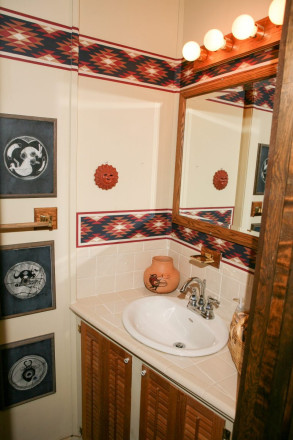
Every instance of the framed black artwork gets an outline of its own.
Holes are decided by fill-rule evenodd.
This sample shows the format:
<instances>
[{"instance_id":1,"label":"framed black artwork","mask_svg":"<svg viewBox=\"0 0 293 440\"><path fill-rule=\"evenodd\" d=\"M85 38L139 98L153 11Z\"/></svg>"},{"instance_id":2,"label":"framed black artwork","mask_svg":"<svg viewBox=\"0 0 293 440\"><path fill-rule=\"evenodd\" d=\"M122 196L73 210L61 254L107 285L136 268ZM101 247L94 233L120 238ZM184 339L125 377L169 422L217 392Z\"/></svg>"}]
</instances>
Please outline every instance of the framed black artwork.
<instances>
[{"instance_id":1,"label":"framed black artwork","mask_svg":"<svg viewBox=\"0 0 293 440\"><path fill-rule=\"evenodd\" d=\"M56 146L57 120L50 118L32 117L16 115L0 114L0 151L2 160L0 162L0 198L48 197L57 197L56 156Z\"/></svg>"},{"instance_id":2,"label":"framed black artwork","mask_svg":"<svg viewBox=\"0 0 293 440\"><path fill-rule=\"evenodd\" d=\"M54 255L54 241L44 241L46 242L28 243L16 245L0 246L0 319L11 318L23 315L40 312L57 308L56 307Z\"/></svg>"},{"instance_id":3,"label":"framed black artwork","mask_svg":"<svg viewBox=\"0 0 293 440\"><path fill-rule=\"evenodd\" d=\"M48 334L37 337L6 344L0 346L0 408L1 410L18 405L52 394L56 392L54 334Z\"/></svg>"},{"instance_id":4,"label":"framed black artwork","mask_svg":"<svg viewBox=\"0 0 293 440\"><path fill-rule=\"evenodd\" d=\"M268 159L269 145L260 143L258 146L256 169L254 187L253 195L262 195L264 194L266 178L268 162Z\"/></svg>"}]
</instances>

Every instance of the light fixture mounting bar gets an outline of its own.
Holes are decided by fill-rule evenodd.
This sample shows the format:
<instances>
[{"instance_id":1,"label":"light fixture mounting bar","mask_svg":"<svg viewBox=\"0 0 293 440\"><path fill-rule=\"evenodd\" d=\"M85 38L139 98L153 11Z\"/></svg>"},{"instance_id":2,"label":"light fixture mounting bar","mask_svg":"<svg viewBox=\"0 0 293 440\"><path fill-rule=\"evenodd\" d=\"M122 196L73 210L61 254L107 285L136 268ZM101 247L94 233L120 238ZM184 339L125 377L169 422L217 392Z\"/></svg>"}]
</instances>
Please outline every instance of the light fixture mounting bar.
<instances>
[{"instance_id":1,"label":"light fixture mounting bar","mask_svg":"<svg viewBox=\"0 0 293 440\"><path fill-rule=\"evenodd\" d=\"M233 50L220 50L213 52L208 52L208 57L204 60L194 60L194 70L199 71L212 66L228 61L239 58L257 51L267 49L276 45L280 42L282 27L274 24L270 21L269 16L255 22L259 29L264 29L262 36L262 38L249 38L245 40L237 40L232 33L225 35L225 39L231 40L233 44ZM200 49L205 49L203 45Z\"/></svg>"}]
</instances>

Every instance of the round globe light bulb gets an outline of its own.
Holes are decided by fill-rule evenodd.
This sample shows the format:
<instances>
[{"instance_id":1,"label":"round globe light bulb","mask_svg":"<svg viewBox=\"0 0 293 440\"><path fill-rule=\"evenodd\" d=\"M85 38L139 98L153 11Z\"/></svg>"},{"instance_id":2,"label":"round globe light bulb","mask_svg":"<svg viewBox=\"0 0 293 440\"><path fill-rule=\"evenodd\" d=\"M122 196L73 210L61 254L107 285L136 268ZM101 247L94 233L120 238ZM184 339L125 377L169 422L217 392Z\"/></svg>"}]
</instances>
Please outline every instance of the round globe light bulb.
<instances>
[{"instance_id":1,"label":"round globe light bulb","mask_svg":"<svg viewBox=\"0 0 293 440\"><path fill-rule=\"evenodd\" d=\"M272 23L276 25L283 25L285 6L285 0L273 0L269 8L269 17Z\"/></svg>"},{"instance_id":2,"label":"round globe light bulb","mask_svg":"<svg viewBox=\"0 0 293 440\"><path fill-rule=\"evenodd\" d=\"M188 41L183 47L182 54L183 52L183 57L188 61L193 61L199 58L201 50L199 44L193 41Z\"/></svg>"},{"instance_id":3,"label":"round globe light bulb","mask_svg":"<svg viewBox=\"0 0 293 440\"><path fill-rule=\"evenodd\" d=\"M223 34L220 30L216 29L211 29L205 34L204 39L204 46L210 51L216 51L223 47L225 44L225 40Z\"/></svg>"},{"instance_id":4,"label":"round globe light bulb","mask_svg":"<svg viewBox=\"0 0 293 440\"><path fill-rule=\"evenodd\" d=\"M242 40L255 36L255 34L257 30L254 20L250 15L244 14L239 16L234 20L232 27L232 33L236 39Z\"/></svg>"}]
</instances>

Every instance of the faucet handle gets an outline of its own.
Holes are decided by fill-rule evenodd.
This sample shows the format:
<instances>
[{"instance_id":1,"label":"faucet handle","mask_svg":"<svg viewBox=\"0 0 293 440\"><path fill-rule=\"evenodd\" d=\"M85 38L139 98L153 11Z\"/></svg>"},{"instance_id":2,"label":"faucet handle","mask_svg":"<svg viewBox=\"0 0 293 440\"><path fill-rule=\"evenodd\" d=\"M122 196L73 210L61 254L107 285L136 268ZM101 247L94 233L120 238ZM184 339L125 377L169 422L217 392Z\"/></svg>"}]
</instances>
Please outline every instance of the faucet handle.
<instances>
[{"instance_id":1,"label":"faucet handle","mask_svg":"<svg viewBox=\"0 0 293 440\"><path fill-rule=\"evenodd\" d=\"M204 311L202 312L202 316L206 319L214 319L214 317L213 306L218 307L220 303L218 300L212 297L208 296L207 303Z\"/></svg>"},{"instance_id":2,"label":"faucet handle","mask_svg":"<svg viewBox=\"0 0 293 440\"><path fill-rule=\"evenodd\" d=\"M192 307L196 307L197 305L197 296L196 294L197 290L196 288L192 288L192 293L189 299L189 303Z\"/></svg>"},{"instance_id":3,"label":"faucet handle","mask_svg":"<svg viewBox=\"0 0 293 440\"><path fill-rule=\"evenodd\" d=\"M210 296L208 296L207 301L207 308L208 306L212 308L212 306L216 306L214 307L218 308L220 304L220 301L217 300L217 299Z\"/></svg>"}]
</instances>

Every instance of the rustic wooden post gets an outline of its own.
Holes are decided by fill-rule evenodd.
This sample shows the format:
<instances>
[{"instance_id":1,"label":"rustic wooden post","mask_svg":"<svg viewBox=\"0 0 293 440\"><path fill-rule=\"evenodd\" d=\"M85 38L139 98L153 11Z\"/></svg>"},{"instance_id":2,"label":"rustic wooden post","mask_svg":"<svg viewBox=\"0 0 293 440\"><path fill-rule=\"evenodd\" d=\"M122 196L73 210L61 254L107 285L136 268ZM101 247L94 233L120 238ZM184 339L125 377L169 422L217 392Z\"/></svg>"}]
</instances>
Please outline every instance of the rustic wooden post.
<instances>
[{"instance_id":1,"label":"rustic wooden post","mask_svg":"<svg viewBox=\"0 0 293 440\"><path fill-rule=\"evenodd\" d=\"M264 203L264 208L254 284L251 313L240 385L233 439L276 440L293 438L292 410L293 406L293 261L293 4L292 0L287 0L280 50L279 67L275 99L269 158L269 166Z\"/></svg>"}]
</instances>

